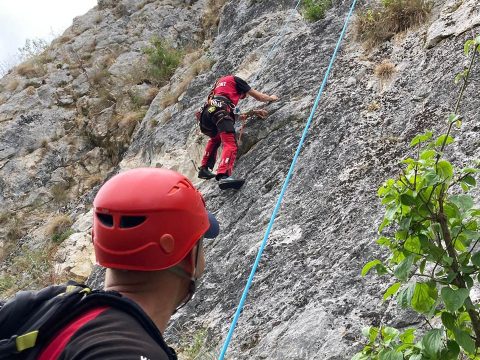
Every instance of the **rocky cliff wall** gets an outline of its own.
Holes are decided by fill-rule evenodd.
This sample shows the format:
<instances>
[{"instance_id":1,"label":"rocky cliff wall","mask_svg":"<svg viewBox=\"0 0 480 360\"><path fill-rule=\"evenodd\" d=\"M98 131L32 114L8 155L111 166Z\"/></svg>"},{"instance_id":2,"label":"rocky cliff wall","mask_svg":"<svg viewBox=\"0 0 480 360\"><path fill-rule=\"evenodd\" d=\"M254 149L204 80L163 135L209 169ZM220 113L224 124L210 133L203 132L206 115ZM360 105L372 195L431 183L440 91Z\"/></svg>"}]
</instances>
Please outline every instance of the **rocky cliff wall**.
<instances>
[{"instance_id":1,"label":"rocky cliff wall","mask_svg":"<svg viewBox=\"0 0 480 360\"><path fill-rule=\"evenodd\" d=\"M464 40L479 32L480 16L478 6L473 1L437 1L426 24L405 32L369 50L363 48L349 31L335 65L275 224L229 351L231 359L348 359L360 347L360 327L381 322L404 327L418 320L407 314L398 315L380 300L389 283L387 278L361 277L360 271L364 263L381 254L374 243L382 212L375 191L385 179L398 173L397 161L408 152L408 144L413 136L426 129L442 130L458 89L452 79L467 64L462 52ZM204 56L214 63L210 70L194 76L174 104L166 104L164 99L176 90L188 73L189 63L179 68L168 85L162 87L132 131L125 150L120 152L118 162L103 162L105 147L99 146L74 152L80 157L89 153L97 169L91 171L106 176L119 170L137 166L165 166L184 172L196 183L205 195L209 209L217 215L222 227L221 237L206 245L207 269L194 300L175 317L166 337L182 349L201 333L204 343L201 358L212 358L222 343L239 299L336 41L349 5L346 1L337 2L323 20L308 24L294 9L291 1L227 1L219 11L220 21L218 29L208 28L207 41L203 43ZM240 73L259 91L278 94L281 100L266 107L271 114L265 121L250 121L244 132L235 174L248 180L241 191L220 192L214 181L202 182L195 178L194 164L199 163L205 140L194 126L193 111L200 105L217 77L227 73ZM62 164L67 148L47 149L45 157L52 157L49 167L20 151L46 132L54 134L65 122L79 114L76 108L68 110L46 109L21 92L10 96L0 108L1 115L12 119L2 121L2 151L2 201L8 206L33 202L42 188L51 186L56 164ZM206 36L202 20L212 2L168 3L164 1L153 1L143 16L153 16L158 26L149 31L167 34L181 46L197 36L200 43ZM455 133L458 142L451 156L458 161L465 162L479 158L478 96L480 69L476 67L461 110L464 115L463 127ZM107 69L111 75L129 69L134 43L129 39L146 40L146 30L134 38L137 28L152 26L152 21L142 21L135 1L124 2L126 13L99 33L107 39L116 39L119 33L124 34L128 46ZM87 212L93 193L85 186L62 209L76 219ZM106 18L123 9L103 4L77 20L79 24L90 23L100 11ZM383 62L395 65L391 76L385 79L375 75L375 67ZM167 20L173 12L177 21L185 19L184 27L176 34ZM45 173L38 184L26 178L26 163L34 174ZM255 107L254 100L241 103L244 110ZM61 69L49 69L47 80ZM104 120L97 116L95 126L102 126ZM269 51L278 40L282 40L274 51ZM84 173L78 171L78 182L82 181ZM41 228L43 222L39 221L32 229ZM65 243L75 243L71 236ZM43 116L30 118L38 112Z\"/></svg>"}]
</instances>

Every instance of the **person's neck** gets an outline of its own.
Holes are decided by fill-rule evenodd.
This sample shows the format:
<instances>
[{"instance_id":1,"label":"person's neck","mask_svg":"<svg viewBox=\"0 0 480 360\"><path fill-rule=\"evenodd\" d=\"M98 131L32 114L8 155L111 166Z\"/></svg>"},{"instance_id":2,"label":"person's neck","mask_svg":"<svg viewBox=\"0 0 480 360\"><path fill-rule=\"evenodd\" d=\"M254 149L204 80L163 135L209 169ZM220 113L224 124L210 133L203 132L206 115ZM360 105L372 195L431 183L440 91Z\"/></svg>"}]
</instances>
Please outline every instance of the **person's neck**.
<instances>
[{"instance_id":1,"label":"person's neck","mask_svg":"<svg viewBox=\"0 0 480 360\"><path fill-rule=\"evenodd\" d=\"M136 302L152 320L163 334L171 317L179 303L185 296L185 279L180 279L173 274L165 271L157 272L147 272L125 271L107 269L105 281L105 290L113 290Z\"/></svg>"}]
</instances>

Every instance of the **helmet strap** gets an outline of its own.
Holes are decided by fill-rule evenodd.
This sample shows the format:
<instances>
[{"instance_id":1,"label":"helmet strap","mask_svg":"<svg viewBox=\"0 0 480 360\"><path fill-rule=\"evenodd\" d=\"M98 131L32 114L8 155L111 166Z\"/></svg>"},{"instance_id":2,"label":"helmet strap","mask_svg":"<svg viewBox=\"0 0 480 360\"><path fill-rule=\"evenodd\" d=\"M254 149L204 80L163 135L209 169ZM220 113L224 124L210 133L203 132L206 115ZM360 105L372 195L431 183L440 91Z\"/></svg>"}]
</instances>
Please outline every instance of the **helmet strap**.
<instances>
[{"instance_id":1,"label":"helmet strap","mask_svg":"<svg viewBox=\"0 0 480 360\"><path fill-rule=\"evenodd\" d=\"M197 280L196 276L198 261L198 259L203 238L201 238L197 243L194 266L193 272L190 274L183 268L179 266L175 266L167 269L169 271L185 279L190 280L189 285L188 292L185 298L179 306L177 307L172 315L185 306L194 296L196 290L196 286Z\"/></svg>"}]
</instances>

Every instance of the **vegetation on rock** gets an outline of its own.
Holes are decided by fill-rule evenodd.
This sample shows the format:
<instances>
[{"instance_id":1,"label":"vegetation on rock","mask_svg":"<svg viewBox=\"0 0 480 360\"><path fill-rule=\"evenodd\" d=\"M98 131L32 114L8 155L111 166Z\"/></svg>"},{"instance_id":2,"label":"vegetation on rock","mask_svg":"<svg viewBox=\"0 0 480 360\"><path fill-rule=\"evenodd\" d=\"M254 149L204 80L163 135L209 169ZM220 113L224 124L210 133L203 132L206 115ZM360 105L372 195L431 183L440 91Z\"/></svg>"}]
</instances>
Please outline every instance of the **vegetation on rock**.
<instances>
[{"instance_id":1,"label":"vegetation on rock","mask_svg":"<svg viewBox=\"0 0 480 360\"><path fill-rule=\"evenodd\" d=\"M378 5L368 6L358 12L354 24L355 31L357 39L364 42L370 46L378 44L389 39L398 33L406 30L413 26L419 25L425 22L433 6L433 2L429 0L382 0Z\"/></svg>"},{"instance_id":2,"label":"vegetation on rock","mask_svg":"<svg viewBox=\"0 0 480 360\"><path fill-rule=\"evenodd\" d=\"M380 236L376 243L389 250L389 258L383 261L377 259L365 264L361 275L365 275L373 268L380 275L390 275L398 279L384 293L384 301L394 296L401 307L411 309L420 314L425 320L426 329L419 330L412 328L401 331L388 326L369 327L363 330L368 342L362 351L354 356L353 360L402 359L418 360L429 359L455 360L459 358L480 359L480 309L474 300L472 291L480 283L480 252L477 245L480 241L480 211L471 194L477 183L475 177L480 171L480 162L476 162L470 167L458 168L446 159L446 147L455 142L452 132L454 126L461 127L460 104L477 56L480 52L480 36L465 43L465 54L470 57L469 67L458 75L456 81L463 82L453 113L449 114L447 132L436 137L431 130L415 136L410 144L417 155L401 160L401 173L397 179L388 179L377 192L387 210L379 229Z\"/></svg>"},{"instance_id":3,"label":"vegetation on rock","mask_svg":"<svg viewBox=\"0 0 480 360\"><path fill-rule=\"evenodd\" d=\"M151 38L151 46L144 49L144 53L147 55L149 64L148 73L155 82L159 85L164 85L171 77L180 63L183 55L181 51L174 48L164 40L157 37Z\"/></svg>"},{"instance_id":4,"label":"vegetation on rock","mask_svg":"<svg viewBox=\"0 0 480 360\"><path fill-rule=\"evenodd\" d=\"M326 11L332 7L332 0L304 0L302 5L303 7L303 14L305 18L309 21L313 22L324 18Z\"/></svg>"}]
</instances>

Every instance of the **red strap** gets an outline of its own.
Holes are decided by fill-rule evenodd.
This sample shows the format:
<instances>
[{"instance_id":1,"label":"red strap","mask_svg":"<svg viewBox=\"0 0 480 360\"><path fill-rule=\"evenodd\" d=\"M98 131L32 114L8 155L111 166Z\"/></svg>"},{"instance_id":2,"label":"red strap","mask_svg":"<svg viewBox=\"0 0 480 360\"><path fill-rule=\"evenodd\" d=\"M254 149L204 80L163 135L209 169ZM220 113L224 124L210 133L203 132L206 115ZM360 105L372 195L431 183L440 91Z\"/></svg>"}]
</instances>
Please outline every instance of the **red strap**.
<instances>
[{"instance_id":1,"label":"red strap","mask_svg":"<svg viewBox=\"0 0 480 360\"><path fill-rule=\"evenodd\" d=\"M55 360L59 357L70 340L75 333L84 325L95 318L109 307L103 306L105 307L96 308L88 311L64 327L58 334L47 346L41 353L38 360Z\"/></svg>"}]
</instances>

